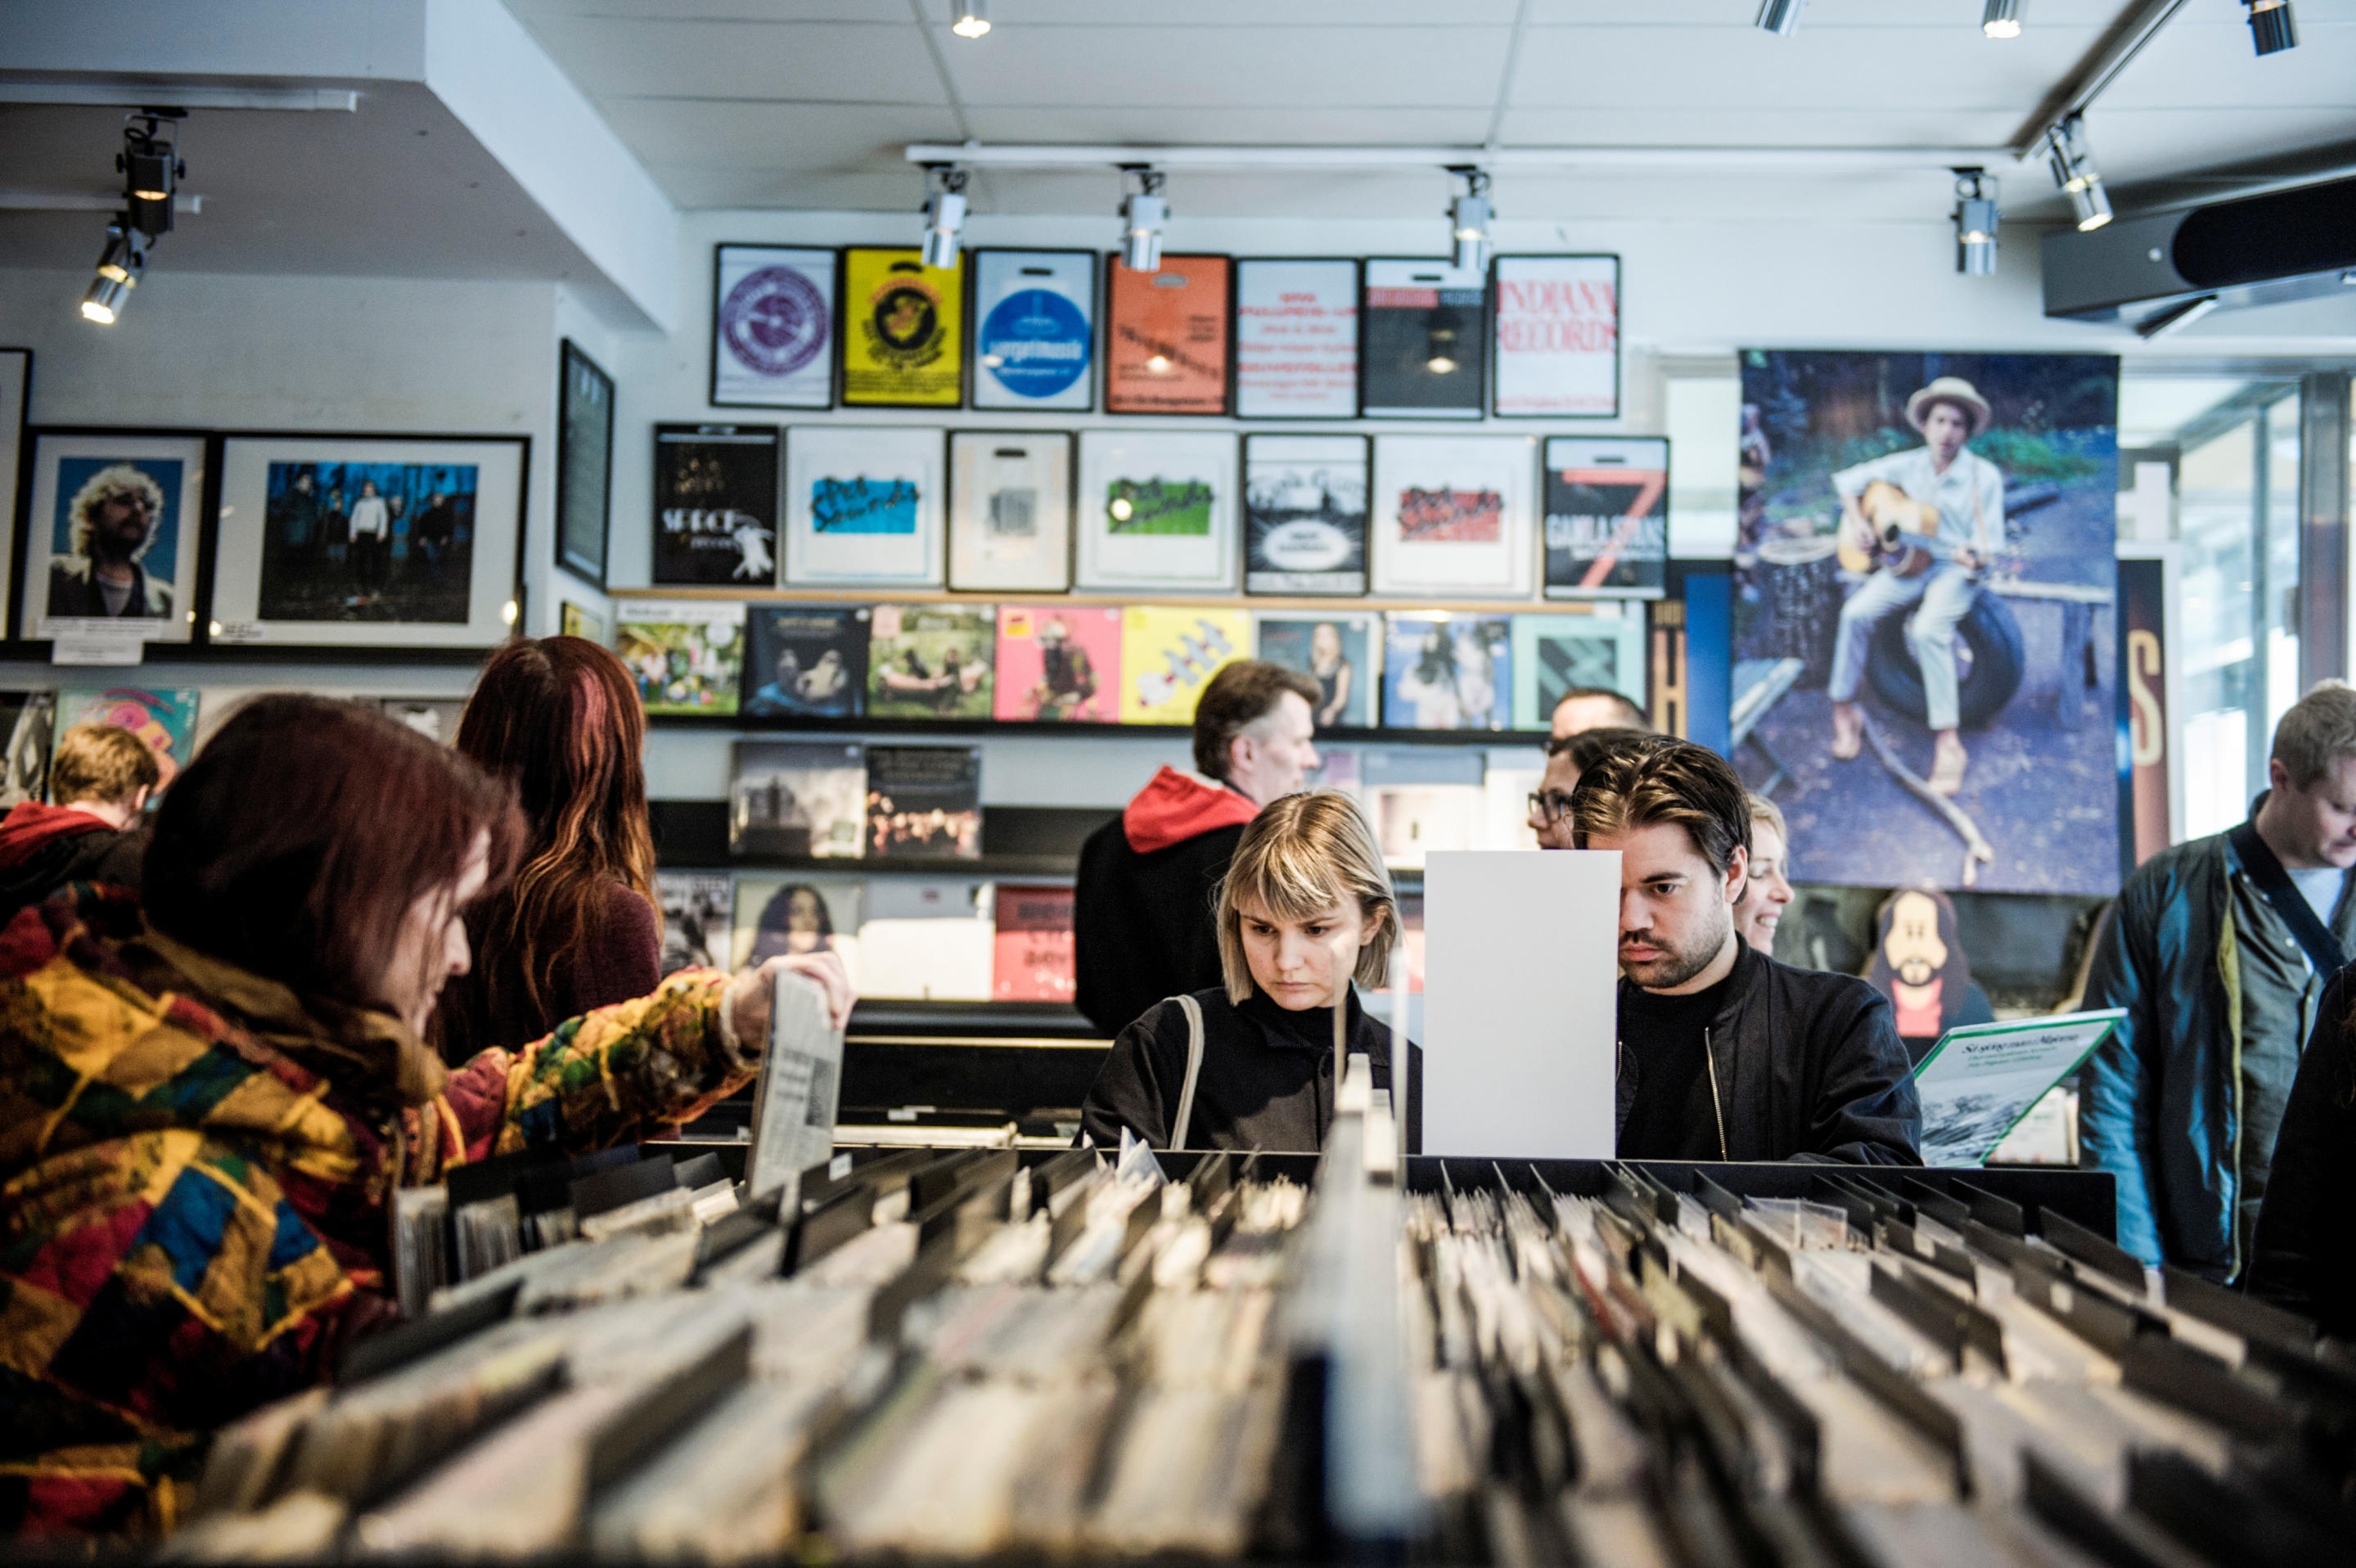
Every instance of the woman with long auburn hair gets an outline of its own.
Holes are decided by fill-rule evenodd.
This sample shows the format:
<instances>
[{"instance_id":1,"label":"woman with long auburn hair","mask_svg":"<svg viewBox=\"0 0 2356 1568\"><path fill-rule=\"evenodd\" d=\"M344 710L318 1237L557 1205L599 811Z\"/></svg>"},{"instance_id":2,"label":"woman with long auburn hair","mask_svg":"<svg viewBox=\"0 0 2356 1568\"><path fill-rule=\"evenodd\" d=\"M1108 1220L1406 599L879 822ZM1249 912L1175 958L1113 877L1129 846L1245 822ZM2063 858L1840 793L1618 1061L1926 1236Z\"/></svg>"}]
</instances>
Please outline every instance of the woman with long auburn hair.
<instances>
[{"instance_id":1,"label":"woman with long auburn hair","mask_svg":"<svg viewBox=\"0 0 2356 1568\"><path fill-rule=\"evenodd\" d=\"M454 752L358 703L282 693L253 699L223 724L164 800L145 860L143 893L89 886L21 912L0 933L0 1538L152 1537L187 1516L211 1431L274 1399L325 1380L351 1339L391 1317L388 1215L394 1189L440 1183L452 1167L531 1147L585 1154L695 1116L756 1073L778 972L793 970L821 985L838 1027L852 1002L839 959L828 951L787 956L734 976L693 967L512 1050L492 1047L448 1069L423 1040L444 981L469 969L465 912L507 886L527 834L508 787Z\"/></svg>"},{"instance_id":2,"label":"woman with long auburn hair","mask_svg":"<svg viewBox=\"0 0 2356 1568\"><path fill-rule=\"evenodd\" d=\"M644 715L631 676L616 656L586 639L561 636L510 641L491 657L463 714L455 748L492 776L511 783L526 823L527 842L513 882L478 905L467 921L474 943L473 972L453 991L442 1018L444 1058L456 1061L486 1046L511 1047L543 1035L559 1020L653 990L660 975L660 918L652 896L654 862L643 769Z\"/></svg>"}]
</instances>

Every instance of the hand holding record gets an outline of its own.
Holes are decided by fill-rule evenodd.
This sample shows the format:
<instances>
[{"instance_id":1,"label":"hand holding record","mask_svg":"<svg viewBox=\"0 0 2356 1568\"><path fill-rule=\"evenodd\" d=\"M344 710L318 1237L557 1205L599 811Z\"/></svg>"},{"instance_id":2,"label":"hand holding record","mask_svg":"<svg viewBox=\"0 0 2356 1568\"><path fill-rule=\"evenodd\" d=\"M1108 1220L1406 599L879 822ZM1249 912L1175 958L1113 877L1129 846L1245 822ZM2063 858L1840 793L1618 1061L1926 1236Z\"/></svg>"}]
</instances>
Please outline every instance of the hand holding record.
<instances>
[{"instance_id":1,"label":"hand holding record","mask_svg":"<svg viewBox=\"0 0 2356 1568\"><path fill-rule=\"evenodd\" d=\"M775 956L756 968L740 971L732 981L725 1000L728 1019L739 1041L766 1040L776 977L781 972L792 972L816 982L826 993L831 1026L839 1030L844 1027L857 995L838 954L830 950Z\"/></svg>"}]
</instances>

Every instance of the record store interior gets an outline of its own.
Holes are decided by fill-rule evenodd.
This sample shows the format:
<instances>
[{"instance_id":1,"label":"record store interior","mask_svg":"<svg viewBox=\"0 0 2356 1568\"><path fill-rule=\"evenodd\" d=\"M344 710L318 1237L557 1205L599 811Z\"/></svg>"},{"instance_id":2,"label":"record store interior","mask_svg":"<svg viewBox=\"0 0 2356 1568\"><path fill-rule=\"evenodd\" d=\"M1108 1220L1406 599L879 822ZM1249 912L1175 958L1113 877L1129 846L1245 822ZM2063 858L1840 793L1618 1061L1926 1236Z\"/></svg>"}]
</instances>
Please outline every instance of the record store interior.
<instances>
[{"instance_id":1,"label":"record store interior","mask_svg":"<svg viewBox=\"0 0 2356 1568\"><path fill-rule=\"evenodd\" d=\"M2356 1563L2356 0L0 0L0 1555L23 1563L692 1565L1256 1562L1631 1568L2199 1568Z\"/></svg>"}]
</instances>

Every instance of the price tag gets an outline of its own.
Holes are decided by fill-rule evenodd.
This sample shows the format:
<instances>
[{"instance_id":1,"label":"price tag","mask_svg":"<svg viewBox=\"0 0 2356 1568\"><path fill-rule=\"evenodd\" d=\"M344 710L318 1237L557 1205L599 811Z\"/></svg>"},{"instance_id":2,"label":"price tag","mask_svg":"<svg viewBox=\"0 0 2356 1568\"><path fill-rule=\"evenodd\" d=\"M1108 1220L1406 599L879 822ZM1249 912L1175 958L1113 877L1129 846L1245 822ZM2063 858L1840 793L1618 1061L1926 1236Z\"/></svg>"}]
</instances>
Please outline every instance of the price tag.
<instances>
[{"instance_id":1,"label":"price tag","mask_svg":"<svg viewBox=\"0 0 2356 1568\"><path fill-rule=\"evenodd\" d=\"M68 618L50 619L48 627L52 638L52 663L59 665L105 666L136 665L143 661L145 642L150 638L162 635L163 621L151 618Z\"/></svg>"}]
</instances>

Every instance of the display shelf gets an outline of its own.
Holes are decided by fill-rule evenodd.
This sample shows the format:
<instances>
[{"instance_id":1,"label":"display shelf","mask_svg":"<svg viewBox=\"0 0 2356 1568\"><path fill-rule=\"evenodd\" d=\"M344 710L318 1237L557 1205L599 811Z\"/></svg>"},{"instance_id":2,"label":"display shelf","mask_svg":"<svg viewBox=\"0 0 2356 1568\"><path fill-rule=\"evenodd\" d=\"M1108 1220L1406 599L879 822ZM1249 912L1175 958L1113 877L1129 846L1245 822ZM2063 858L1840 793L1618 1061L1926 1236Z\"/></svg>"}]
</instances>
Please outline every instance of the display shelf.
<instances>
[{"instance_id":1,"label":"display shelf","mask_svg":"<svg viewBox=\"0 0 2356 1568\"><path fill-rule=\"evenodd\" d=\"M1182 740L1191 735L1190 726L1176 725L1135 725L958 718L918 719L873 717L811 718L799 716L649 713L648 727L746 733L787 732L834 736L866 734L903 736L1053 736L1074 738L1106 736L1162 736ZM1545 730L1423 730L1362 727L1336 727L1316 731L1314 739L1318 744L1450 745L1543 745L1550 733Z\"/></svg>"},{"instance_id":2,"label":"display shelf","mask_svg":"<svg viewBox=\"0 0 2356 1568\"><path fill-rule=\"evenodd\" d=\"M1536 612L1575 615L1599 613L1604 607L1642 606L1654 600L1615 598L1575 599L1542 597L1539 594L1460 598L1377 594L1348 596L1289 596L1170 590L978 590L800 587L767 588L682 585L676 586L611 587L605 591L616 601L617 616L626 619L631 601L691 600L733 601L746 604L1054 604L1111 608L1139 606L1297 612L1382 611L1434 611L1505 614Z\"/></svg>"},{"instance_id":3,"label":"display shelf","mask_svg":"<svg viewBox=\"0 0 2356 1568\"><path fill-rule=\"evenodd\" d=\"M494 649L295 647L272 644L155 643L146 646L142 662L134 665L53 665L50 639L0 639L0 663L37 664L52 668L60 684L140 683L139 671L182 665L203 667L246 664L373 668L422 666L473 668L487 660Z\"/></svg>"}]
</instances>

